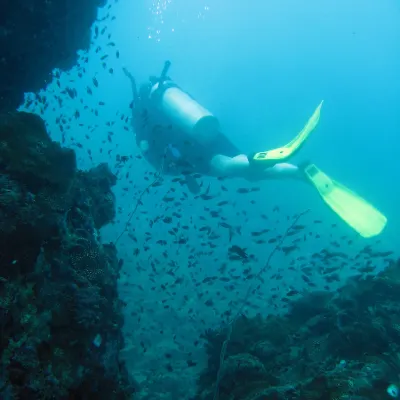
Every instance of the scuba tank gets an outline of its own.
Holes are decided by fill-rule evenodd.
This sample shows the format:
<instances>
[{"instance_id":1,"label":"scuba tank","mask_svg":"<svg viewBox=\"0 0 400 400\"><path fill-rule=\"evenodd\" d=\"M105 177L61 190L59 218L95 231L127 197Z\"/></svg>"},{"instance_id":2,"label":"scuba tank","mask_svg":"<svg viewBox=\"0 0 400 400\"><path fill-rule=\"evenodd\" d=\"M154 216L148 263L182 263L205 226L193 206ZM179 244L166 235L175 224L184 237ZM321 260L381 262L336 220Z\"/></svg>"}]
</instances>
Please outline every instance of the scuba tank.
<instances>
[{"instance_id":1,"label":"scuba tank","mask_svg":"<svg viewBox=\"0 0 400 400\"><path fill-rule=\"evenodd\" d=\"M158 111L174 125L191 138L201 144L206 146L211 144L219 134L219 123L218 119L202 106L168 77L167 73L171 64L169 61L165 61L163 70L159 79L155 81L150 91L150 100L155 106Z\"/></svg>"}]
</instances>

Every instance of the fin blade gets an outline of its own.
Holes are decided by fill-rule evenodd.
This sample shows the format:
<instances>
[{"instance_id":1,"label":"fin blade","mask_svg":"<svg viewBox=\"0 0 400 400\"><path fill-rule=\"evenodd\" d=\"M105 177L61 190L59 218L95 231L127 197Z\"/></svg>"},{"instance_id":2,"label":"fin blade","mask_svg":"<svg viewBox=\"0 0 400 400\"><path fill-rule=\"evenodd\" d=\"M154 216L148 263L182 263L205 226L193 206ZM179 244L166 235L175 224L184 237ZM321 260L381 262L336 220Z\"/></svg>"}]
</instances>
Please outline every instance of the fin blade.
<instances>
[{"instance_id":1,"label":"fin blade","mask_svg":"<svg viewBox=\"0 0 400 400\"><path fill-rule=\"evenodd\" d=\"M284 161L291 157L300 150L300 149L313 130L315 129L318 124L320 117L321 108L323 104L323 99L314 111L314 112L298 135L287 144L285 146L263 152L256 153L253 157L253 161L270 162L275 162L273 163Z\"/></svg>"},{"instance_id":2,"label":"fin blade","mask_svg":"<svg viewBox=\"0 0 400 400\"><path fill-rule=\"evenodd\" d=\"M323 172L317 168L314 164L309 164L304 171L310 182L314 185L325 202L339 217L363 237L368 238L379 235L383 230L387 223L387 218L377 209L364 199L340 183L331 179Z\"/></svg>"}]
</instances>

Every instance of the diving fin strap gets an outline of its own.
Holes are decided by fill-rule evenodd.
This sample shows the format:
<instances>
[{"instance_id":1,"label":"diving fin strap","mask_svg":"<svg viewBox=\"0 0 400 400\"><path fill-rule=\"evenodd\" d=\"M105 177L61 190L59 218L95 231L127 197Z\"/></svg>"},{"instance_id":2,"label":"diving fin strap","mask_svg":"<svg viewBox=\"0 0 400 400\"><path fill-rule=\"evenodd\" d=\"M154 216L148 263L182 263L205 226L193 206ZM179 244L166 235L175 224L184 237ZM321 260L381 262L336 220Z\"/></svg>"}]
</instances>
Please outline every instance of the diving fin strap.
<instances>
[{"instance_id":1,"label":"diving fin strap","mask_svg":"<svg viewBox=\"0 0 400 400\"><path fill-rule=\"evenodd\" d=\"M387 218L369 203L346 187L330 178L313 164L308 164L303 171L308 180L315 186L322 198L329 207L345 222L363 237L369 238L380 234L385 227L387 222Z\"/></svg>"},{"instance_id":2,"label":"diving fin strap","mask_svg":"<svg viewBox=\"0 0 400 400\"><path fill-rule=\"evenodd\" d=\"M322 100L307 123L297 136L287 144L284 146L276 149L268 150L269 151L255 153L250 161L264 163L270 162L271 163L275 163L284 161L293 156L301 147L310 134L315 128L319 121L320 116L320 112L323 102Z\"/></svg>"}]
</instances>

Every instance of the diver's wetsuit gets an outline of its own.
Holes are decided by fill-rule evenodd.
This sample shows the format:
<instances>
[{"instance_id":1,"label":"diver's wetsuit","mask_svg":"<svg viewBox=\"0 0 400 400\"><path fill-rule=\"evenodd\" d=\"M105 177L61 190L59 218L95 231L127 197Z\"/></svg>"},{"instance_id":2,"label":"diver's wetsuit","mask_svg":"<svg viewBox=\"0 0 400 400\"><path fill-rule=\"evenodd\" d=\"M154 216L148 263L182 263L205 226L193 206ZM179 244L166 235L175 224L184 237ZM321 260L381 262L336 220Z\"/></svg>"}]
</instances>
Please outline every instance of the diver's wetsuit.
<instances>
[{"instance_id":1,"label":"diver's wetsuit","mask_svg":"<svg viewBox=\"0 0 400 400\"><path fill-rule=\"evenodd\" d=\"M184 172L198 173L206 175L210 175L210 161L215 155L220 154L232 157L237 156L241 152L220 132L216 139L206 147L187 135L178 128L151 110L147 101L141 99L146 99L145 92L147 87L141 87L141 97L140 104L135 104L133 112L133 124L136 135L136 142L139 147L141 141L146 140L149 145L149 149L142 154L150 164L157 170L161 167L164 158L164 173L170 175L178 175Z\"/></svg>"}]
</instances>

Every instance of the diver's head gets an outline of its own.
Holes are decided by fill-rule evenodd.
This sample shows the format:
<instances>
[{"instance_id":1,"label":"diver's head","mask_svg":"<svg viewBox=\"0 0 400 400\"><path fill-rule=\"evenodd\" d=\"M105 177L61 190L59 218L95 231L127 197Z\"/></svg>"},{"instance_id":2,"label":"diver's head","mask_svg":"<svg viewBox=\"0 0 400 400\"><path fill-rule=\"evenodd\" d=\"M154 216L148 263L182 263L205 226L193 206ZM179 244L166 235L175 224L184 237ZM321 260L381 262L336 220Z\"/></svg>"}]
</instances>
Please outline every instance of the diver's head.
<instances>
[{"instance_id":1,"label":"diver's head","mask_svg":"<svg viewBox=\"0 0 400 400\"><path fill-rule=\"evenodd\" d=\"M149 80L152 86L153 86L159 82L159 78L157 78L157 77L153 75L149 77Z\"/></svg>"},{"instance_id":2,"label":"diver's head","mask_svg":"<svg viewBox=\"0 0 400 400\"><path fill-rule=\"evenodd\" d=\"M155 84L160 83L160 78L152 75L152 76L149 77L149 80L152 86L157 85ZM168 81L172 80L171 79L169 76L165 76L165 79L164 77L163 82Z\"/></svg>"}]
</instances>

